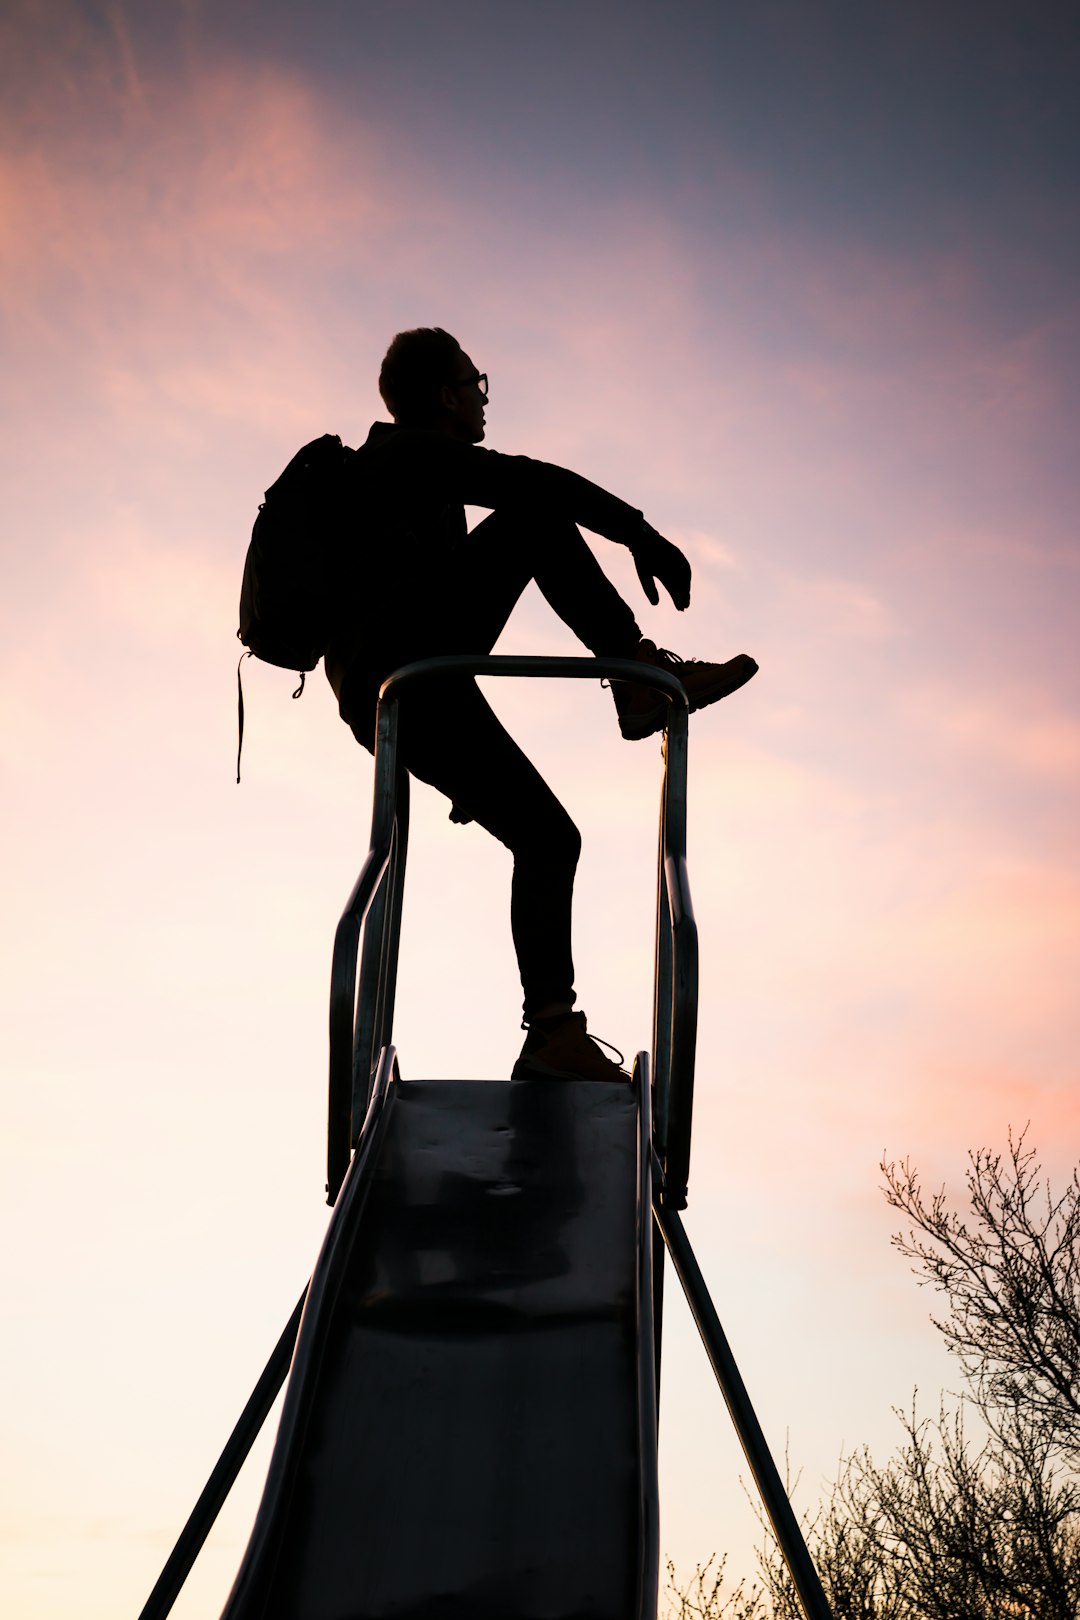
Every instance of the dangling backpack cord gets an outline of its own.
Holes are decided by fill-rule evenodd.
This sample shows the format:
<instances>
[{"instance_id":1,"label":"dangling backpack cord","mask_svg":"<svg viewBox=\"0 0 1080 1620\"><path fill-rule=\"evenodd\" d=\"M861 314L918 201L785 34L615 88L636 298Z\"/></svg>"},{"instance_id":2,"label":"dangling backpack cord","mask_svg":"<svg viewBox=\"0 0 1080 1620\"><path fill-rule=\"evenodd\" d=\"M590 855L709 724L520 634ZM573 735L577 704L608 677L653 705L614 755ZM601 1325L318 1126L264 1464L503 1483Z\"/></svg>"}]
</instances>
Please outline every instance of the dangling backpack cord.
<instances>
[{"instance_id":1,"label":"dangling backpack cord","mask_svg":"<svg viewBox=\"0 0 1080 1620\"><path fill-rule=\"evenodd\" d=\"M241 780L240 769L244 727L244 704L242 687L241 668L244 659L255 656L254 650L248 649L241 656L237 666L238 706L238 741L236 782L239 786ZM299 671L300 683L296 689L291 695L294 700L302 696L305 688L306 674ZM237 631L238 638L241 633Z\"/></svg>"},{"instance_id":2,"label":"dangling backpack cord","mask_svg":"<svg viewBox=\"0 0 1080 1620\"><path fill-rule=\"evenodd\" d=\"M252 656L299 673L300 684L292 694L294 699L303 695L306 673L314 669L325 651L337 605L337 580L343 532L352 506L350 477L359 453L343 445L340 437L327 434L302 448L267 492L256 518L246 558L241 590L238 637L247 649L237 666L238 724L237 784L239 780L244 721L241 668L244 657Z\"/></svg>"},{"instance_id":3,"label":"dangling backpack cord","mask_svg":"<svg viewBox=\"0 0 1080 1620\"><path fill-rule=\"evenodd\" d=\"M254 656L252 651L248 650L241 654L237 667L238 705L238 733L237 772L236 781L239 786L241 780L240 769L244 724L244 706L241 673L241 666L245 659Z\"/></svg>"}]
</instances>

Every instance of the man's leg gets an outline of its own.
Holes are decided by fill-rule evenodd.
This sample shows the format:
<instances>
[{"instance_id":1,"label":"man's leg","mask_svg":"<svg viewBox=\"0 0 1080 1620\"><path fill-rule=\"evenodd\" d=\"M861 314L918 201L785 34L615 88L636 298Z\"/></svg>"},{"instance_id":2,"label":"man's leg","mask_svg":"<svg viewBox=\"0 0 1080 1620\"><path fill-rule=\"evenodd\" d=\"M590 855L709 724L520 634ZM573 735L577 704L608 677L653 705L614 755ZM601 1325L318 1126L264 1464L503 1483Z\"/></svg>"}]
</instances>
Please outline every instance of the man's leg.
<instances>
[{"instance_id":1,"label":"man's leg","mask_svg":"<svg viewBox=\"0 0 1080 1620\"><path fill-rule=\"evenodd\" d=\"M527 1022L552 1006L567 1014L574 1002L570 939L572 888L580 842L576 829L542 778L502 727L472 681L444 680L403 705L403 726L412 737L410 767L453 800L452 820L479 822L515 853L511 921L522 975ZM415 620L400 627L406 636L419 629L426 652L490 652L526 586L534 577L553 608L592 651L629 656L642 638L633 616L599 566L573 522L514 510L492 514L475 528L448 557L412 606Z\"/></svg>"},{"instance_id":2,"label":"man's leg","mask_svg":"<svg viewBox=\"0 0 1080 1620\"><path fill-rule=\"evenodd\" d=\"M452 619L443 632L452 637L456 650L482 652L493 647L527 584L534 579L551 607L590 651L600 656L633 656L641 642L641 633L631 610L608 579L575 524L565 518L510 509L492 514L477 526L447 560L441 583L440 610Z\"/></svg>"},{"instance_id":3,"label":"man's leg","mask_svg":"<svg viewBox=\"0 0 1080 1620\"><path fill-rule=\"evenodd\" d=\"M582 1014L571 1012L575 998L571 940L572 893L581 838L547 784L508 735L471 679L446 678L404 695L401 701L401 756L410 770L452 800L454 820L475 820L510 849L514 857L511 916L529 1034L514 1075L572 1075L603 1080L626 1079L625 1074L593 1045ZM575 525L564 518L547 520L521 513L499 513L482 522L411 595L406 612L391 624L392 645L370 649L371 667L356 689L368 688L350 719L359 742L371 747L374 669L388 670L412 658L449 653L489 653L525 587L534 577L552 607L588 648L598 655L633 657L642 640L632 613L603 573Z\"/></svg>"},{"instance_id":4,"label":"man's leg","mask_svg":"<svg viewBox=\"0 0 1080 1620\"><path fill-rule=\"evenodd\" d=\"M525 1045L513 1069L512 1079L576 1078L605 1082L625 1082L629 1077L589 1036L584 1014L572 1010L575 997L571 939L572 893L581 840L576 827L538 772L502 726L473 681L456 679L401 697L401 755L411 771L440 790L456 807L457 820L475 820L511 850L514 859L511 905L511 925L524 996Z\"/></svg>"},{"instance_id":5,"label":"man's leg","mask_svg":"<svg viewBox=\"0 0 1080 1620\"><path fill-rule=\"evenodd\" d=\"M723 663L681 659L643 639L632 612L609 581L575 525L570 520L511 510L492 514L474 529L450 559L441 601L453 603L453 621L441 631L454 639L444 650L486 650L493 646L526 584L534 578L550 606L586 646L597 656L626 657L672 674L684 685L691 713L733 693L757 672L757 662L743 653ZM664 729L670 707L666 696L644 685L614 680L612 688L622 736L629 740L642 739Z\"/></svg>"},{"instance_id":6,"label":"man's leg","mask_svg":"<svg viewBox=\"0 0 1080 1620\"><path fill-rule=\"evenodd\" d=\"M401 755L409 770L452 800L459 819L476 821L510 850L514 858L511 906L511 926L521 974L526 1021L554 1002L569 1009L575 999L571 938L572 891L581 842L576 826L542 777L504 728L473 681L459 678L433 684L401 697Z\"/></svg>"}]
</instances>

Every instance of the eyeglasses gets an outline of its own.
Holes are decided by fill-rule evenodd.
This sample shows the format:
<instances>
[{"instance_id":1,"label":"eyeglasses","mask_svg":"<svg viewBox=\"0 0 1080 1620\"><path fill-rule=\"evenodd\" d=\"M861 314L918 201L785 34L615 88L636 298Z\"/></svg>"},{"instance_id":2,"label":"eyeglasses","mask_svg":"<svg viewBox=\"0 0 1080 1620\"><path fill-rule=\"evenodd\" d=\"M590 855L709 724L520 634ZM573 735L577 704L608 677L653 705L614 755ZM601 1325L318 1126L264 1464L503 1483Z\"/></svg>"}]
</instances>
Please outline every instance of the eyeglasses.
<instances>
[{"instance_id":1,"label":"eyeglasses","mask_svg":"<svg viewBox=\"0 0 1080 1620\"><path fill-rule=\"evenodd\" d=\"M463 378L456 379L450 386L460 388L471 385L476 385L484 398L488 398L488 377L486 373L474 373L473 375Z\"/></svg>"}]
</instances>

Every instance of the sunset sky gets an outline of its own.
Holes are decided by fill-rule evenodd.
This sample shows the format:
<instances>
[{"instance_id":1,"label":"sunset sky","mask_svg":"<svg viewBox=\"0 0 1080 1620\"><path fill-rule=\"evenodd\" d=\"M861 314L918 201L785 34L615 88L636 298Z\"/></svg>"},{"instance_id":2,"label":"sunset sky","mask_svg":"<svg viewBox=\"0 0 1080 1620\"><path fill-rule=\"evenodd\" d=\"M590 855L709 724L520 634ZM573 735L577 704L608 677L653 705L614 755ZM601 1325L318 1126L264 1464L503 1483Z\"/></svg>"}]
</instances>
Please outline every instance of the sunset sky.
<instances>
[{"instance_id":1,"label":"sunset sky","mask_svg":"<svg viewBox=\"0 0 1080 1620\"><path fill-rule=\"evenodd\" d=\"M647 608L625 552L597 538L596 552L655 640L688 656L756 655L758 679L690 726L690 873L703 949L699 1080L688 1228L771 1445L800 1477L795 1504L812 1510L846 1446L889 1452L915 1383L929 1412L956 1377L928 1320L933 1303L891 1248L878 1161L909 1155L930 1183L961 1190L966 1151L1025 1127L1058 1184L1078 1159L1080 663L1078 656L1079 27L1073 5L986 0L666 0L339 0L140 4L8 0L0 26L0 270L4 581L0 606L5 929L0 1607L20 1620L110 1620L137 1614L311 1268L324 1227L326 1009L332 931L367 848L371 773L319 673L296 704L289 675L248 661L244 783L235 785L235 604L256 503L300 444L328 430L355 445L381 411L374 379L392 333L422 323L448 327L491 378L488 444L571 466L633 503L693 559L691 609ZM583 830L576 960L589 1026L631 1054L648 1041L659 748L620 741L608 692L565 683L500 687L492 698ZM404 1076L506 1076L522 1041L508 921L509 856L424 788L415 798L396 1035ZM749 1570L756 1531L727 1417L681 1299L669 1293L662 1400L662 1548L683 1569L723 1549ZM263 1442L175 1614L216 1615L242 1554L268 1453ZM498 650L572 654L575 641L530 589Z\"/></svg>"}]
</instances>

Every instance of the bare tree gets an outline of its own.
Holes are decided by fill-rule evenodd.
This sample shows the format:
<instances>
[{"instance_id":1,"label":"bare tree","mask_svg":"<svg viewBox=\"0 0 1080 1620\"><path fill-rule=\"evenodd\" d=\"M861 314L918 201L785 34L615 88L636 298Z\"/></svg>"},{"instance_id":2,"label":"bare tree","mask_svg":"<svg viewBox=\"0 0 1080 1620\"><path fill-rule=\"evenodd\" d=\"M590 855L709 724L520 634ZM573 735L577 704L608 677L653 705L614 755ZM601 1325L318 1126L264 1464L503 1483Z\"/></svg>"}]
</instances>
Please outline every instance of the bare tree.
<instances>
[{"instance_id":1,"label":"bare tree","mask_svg":"<svg viewBox=\"0 0 1080 1620\"><path fill-rule=\"evenodd\" d=\"M883 1164L885 1198L907 1221L893 1243L914 1265L919 1281L940 1291L946 1308L935 1321L963 1370L966 1388L943 1399L936 1420L919 1417L916 1401L900 1417L904 1438L884 1467L864 1448L843 1460L833 1493L805 1529L837 1620L1077 1620L1080 1615L1080 1182L1075 1172L1064 1194L1054 1197L1022 1133L1002 1156L983 1149L970 1154L966 1177L967 1209L957 1214L942 1191L927 1197L910 1162ZM798 1601L776 1544L767 1538L760 1557L767 1602L744 1611L722 1607L723 1594L698 1581L696 1600L676 1613L712 1620L803 1620Z\"/></svg>"},{"instance_id":2,"label":"bare tree","mask_svg":"<svg viewBox=\"0 0 1080 1620\"><path fill-rule=\"evenodd\" d=\"M909 1161L883 1164L886 1198L909 1222L908 1230L893 1237L894 1245L913 1262L920 1282L940 1290L948 1305L944 1316L933 1319L962 1366L972 1394L991 1423L999 1411L1021 1411L1076 1464L1080 1462L1080 1180L1075 1170L1066 1191L1056 1199L1043 1181L1035 1152L1010 1133L1007 1157L982 1149L971 1154L966 1179L970 1216L966 1219L950 1210L943 1190L926 1199Z\"/></svg>"}]
</instances>

